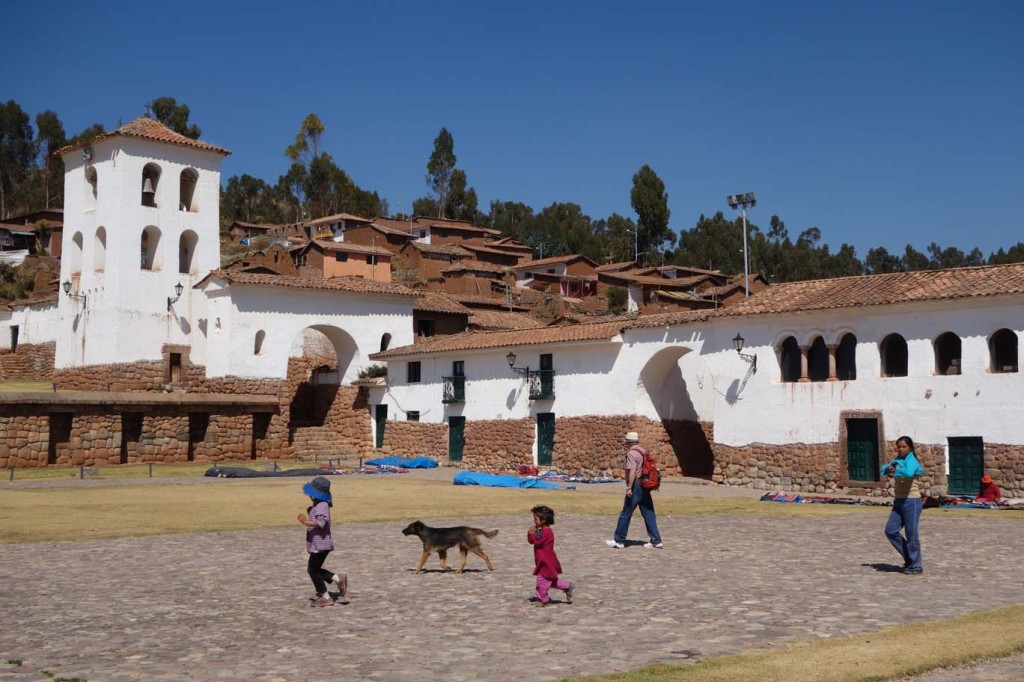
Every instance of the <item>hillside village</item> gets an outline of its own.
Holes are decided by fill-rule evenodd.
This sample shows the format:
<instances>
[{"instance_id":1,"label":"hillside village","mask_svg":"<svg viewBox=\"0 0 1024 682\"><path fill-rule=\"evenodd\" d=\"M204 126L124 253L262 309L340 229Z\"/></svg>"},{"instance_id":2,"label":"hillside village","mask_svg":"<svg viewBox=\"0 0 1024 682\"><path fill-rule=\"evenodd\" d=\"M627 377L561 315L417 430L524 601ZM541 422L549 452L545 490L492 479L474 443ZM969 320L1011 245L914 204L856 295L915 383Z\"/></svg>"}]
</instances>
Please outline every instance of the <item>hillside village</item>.
<instances>
[{"instance_id":1,"label":"hillside village","mask_svg":"<svg viewBox=\"0 0 1024 682\"><path fill-rule=\"evenodd\" d=\"M106 465L151 461L233 461L389 454L429 456L463 466L502 471L524 464L582 474L621 474L621 435L636 430L668 473L702 477L722 484L813 492L845 489L875 496L890 493L877 468L899 435L911 434L927 470L924 487L935 493L972 493L982 473L990 473L1009 496L1024 491L1024 432L1020 427L1019 337L1024 331L1024 264L1012 264L770 284L764 279L678 265L649 266L637 261L598 263L581 254L546 257L493 229L465 221L417 216L404 220L342 213L295 224L236 223L220 231L220 165L229 150L179 134L145 116L113 131L57 150L65 165L65 210L13 218L0 225L0 239L13 250L43 250L59 262L59 273L34 261L33 297L0 308L0 380L52 381L52 393L9 393L0 407L0 467Z\"/></svg>"}]
</instances>

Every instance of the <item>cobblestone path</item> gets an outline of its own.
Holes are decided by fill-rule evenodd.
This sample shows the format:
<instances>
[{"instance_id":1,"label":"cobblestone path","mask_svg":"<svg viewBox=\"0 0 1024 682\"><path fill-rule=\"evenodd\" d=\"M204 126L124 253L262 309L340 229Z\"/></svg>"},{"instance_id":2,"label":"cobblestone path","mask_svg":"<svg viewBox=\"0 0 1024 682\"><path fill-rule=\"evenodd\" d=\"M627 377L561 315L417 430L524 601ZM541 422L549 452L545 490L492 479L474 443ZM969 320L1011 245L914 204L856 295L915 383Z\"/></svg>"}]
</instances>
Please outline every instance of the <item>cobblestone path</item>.
<instances>
[{"instance_id":1,"label":"cobblestone path","mask_svg":"<svg viewBox=\"0 0 1024 682\"><path fill-rule=\"evenodd\" d=\"M578 584L573 605L554 603L543 609L527 600L533 594L532 553L524 538L530 515L437 520L433 525L469 524L501 532L484 545L497 570L489 574L472 554L465 575L440 573L434 556L421 576L411 573L420 553L419 540L401 535L405 521L335 527L339 546L326 565L349 574L351 603L324 609L309 609L302 529L195 534L84 542L0 546L0 661L22 659L22 667L0 666L0 680L39 680L43 669L93 682L135 680L540 680L627 670L654 663L679 663L805 637L836 638L902 623L949 618L976 610L1024 603L1024 544L1005 541L1021 526L992 514L963 518L927 509L921 522L926 575L917 579L891 571L898 559L881 532L888 510L880 508L832 517L775 519L746 516L660 517L665 550L607 548L614 517L560 516L555 527L558 551L568 578ZM1011 679L982 675L1022 669L1019 656L958 671L941 671L923 680ZM643 541L640 514L634 518L632 539Z\"/></svg>"}]
</instances>

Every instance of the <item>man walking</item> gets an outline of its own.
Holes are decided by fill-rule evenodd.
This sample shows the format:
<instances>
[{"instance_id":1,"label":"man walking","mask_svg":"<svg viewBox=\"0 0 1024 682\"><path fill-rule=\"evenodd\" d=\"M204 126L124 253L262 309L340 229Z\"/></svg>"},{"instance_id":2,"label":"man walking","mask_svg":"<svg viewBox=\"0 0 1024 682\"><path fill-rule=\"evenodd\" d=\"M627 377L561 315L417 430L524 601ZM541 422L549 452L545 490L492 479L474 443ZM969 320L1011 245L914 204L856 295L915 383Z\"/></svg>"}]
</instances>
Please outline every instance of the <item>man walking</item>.
<instances>
[{"instance_id":1,"label":"man walking","mask_svg":"<svg viewBox=\"0 0 1024 682\"><path fill-rule=\"evenodd\" d=\"M626 491L622 510L618 520L613 539L605 541L608 546L618 549L624 548L632 515L639 505L650 541L644 544L645 549L663 549L663 544L657 525L655 511L651 491L641 487L639 481L646 451L639 443L638 433L631 431L625 435L624 441L628 448L625 461Z\"/></svg>"}]
</instances>

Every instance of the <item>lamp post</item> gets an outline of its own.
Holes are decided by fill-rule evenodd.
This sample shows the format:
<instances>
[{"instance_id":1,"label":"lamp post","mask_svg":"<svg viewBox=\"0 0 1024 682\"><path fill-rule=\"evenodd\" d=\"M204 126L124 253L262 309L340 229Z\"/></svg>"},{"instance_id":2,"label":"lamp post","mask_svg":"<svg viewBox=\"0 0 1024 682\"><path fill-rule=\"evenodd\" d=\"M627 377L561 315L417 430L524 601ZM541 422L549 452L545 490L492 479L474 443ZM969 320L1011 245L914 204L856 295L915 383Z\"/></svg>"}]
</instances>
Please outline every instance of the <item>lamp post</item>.
<instances>
[{"instance_id":1,"label":"lamp post","mask_svg":"<svg viewBox=\"0 0 1024 682\"><path fill-rule=\"evenodd\" d=\"M757 368L757 356L752 354L745 354L741 352L744 346L745 340L738 332L736 336L732 339L734 348L740 357L751 365L751 373L756 374Z\"/></svg>"},{"instance_id":2,"label":"lamp post","mask_svg":"<svg viewBox=\"0 0 1024 682\"><path fill-rule=\"evenodd\" d=\"M62 283L62 287L66 295L73 300L81 300L83 309L87 306L87 296L76 292L74 293L71 292L72 284L70 280L66 280Z\"/></svg>"},{"instance_id":3,"label":"lamp post","mask_svg":"<svg viewBox=\"0 0 1024 682\"><path fill-rule=\"evenodd\" d=\"M746 211L747 207L754 207L756 204L756 195L752 192L727 196L727 202L732 209L740 208L742 212L743 234L744 277L745 287L745 297L749 297L749 267L747 243L747 230Z\"/></svg>"},{"instance_id":4,"label":"lamp post","mask_svg":"<svg viewBox=\"0 0 1024 682\"><path fill-rule=\"evenodd\" d=\"M176 295L173 297L167 296L167 311L170 312L173 310L173 304L179 300L184 289L183 285L179 281L179 283L175 285L174 290Z\"/></svg>"}]
</instances>

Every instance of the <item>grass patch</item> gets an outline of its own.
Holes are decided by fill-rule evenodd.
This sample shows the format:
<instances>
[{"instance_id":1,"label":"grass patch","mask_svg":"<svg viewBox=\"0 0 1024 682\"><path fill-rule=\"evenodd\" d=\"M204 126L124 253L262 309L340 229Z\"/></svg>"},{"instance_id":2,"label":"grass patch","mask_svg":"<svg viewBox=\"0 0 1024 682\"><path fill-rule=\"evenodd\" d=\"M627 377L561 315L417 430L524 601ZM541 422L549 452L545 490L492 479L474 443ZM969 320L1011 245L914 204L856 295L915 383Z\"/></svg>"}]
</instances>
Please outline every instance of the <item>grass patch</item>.
<instances>
[{"instance_id":1,"label":"grass patch","mask_svg":"<svg viewBox=\"0 0 1024 682\"><path fill-rule=\"evenodd\" d=\"M4 490L0 498L0 544L27 542L78 540L181 533L264 529L292 526L296 514L309 504L301 492L302 478L266 478L167 483L147 482L81 487L72 485ZM615 517L620 511L620 497L581 490L561 491L454 486L448 481L415 478L415 473L388 476L354 475L331 477L335 503L333 515L337 523L362 523L421 519L462 518L485 515L521 515L536 504L549 504L562 513ZM746 498L698 498L658 496L658 514L663 517L714 514L755 515L774 518L819 517L858 513L887 514L888 508L839 505L769 504ZM206 465L154 465L154 470L176 476L198 476L210 466ZM928 511L958 515L991 514L991 518L1024 520L1024 514L973 510ZM125 524L125 510L131 509L131 524ZM63 477L73 470L62 469Z\"/></svg>"},{"instance_id":2,"label":"grass patch","mask_svg":"<svg viewBox=\"0 0 1024 682\"><path fill-rule=\"evenodd\" d=\"M847 682L890 679L921 674L934 669L964 665L984 659L1004 657L1024 650L1024 605L999 610L977 613L945 621L929 622L895 627L873 633L832 640L800 640L774 651L753 650L736 655L712 658L687 666L658 665L620 674L582 678L591 682L661 682L674 681L697 682L789 682L793 680L815 680L821 682Z\"/></svg>"},{"instance_id":3,"label":"grass patch","mask_svg":"<svg viewBox=\"0 0 1024 682\"><path fill-rule=\"evenodd\" d=\"M29 467L15 468L13 481L79 478L80 470L78 466L52 467ZM86 474L87 479L114 479L149 478L150 468L147 463L135 464L96 466L96 474ZM200 477L215 463L209 462L202 463L176 464L152 463L152 478L181 477ZM7 471L4 480L9 480L9 471Z\"/></svg>"}]
</instances>

